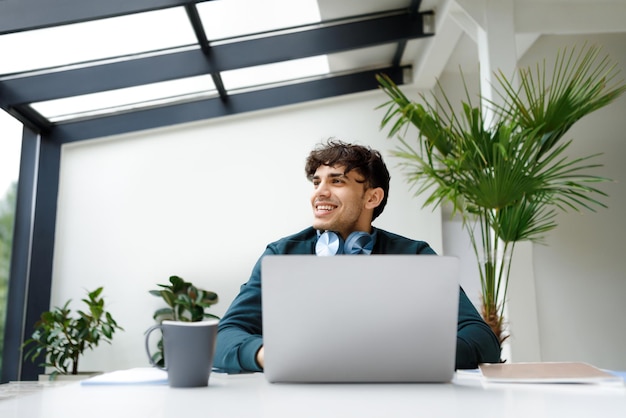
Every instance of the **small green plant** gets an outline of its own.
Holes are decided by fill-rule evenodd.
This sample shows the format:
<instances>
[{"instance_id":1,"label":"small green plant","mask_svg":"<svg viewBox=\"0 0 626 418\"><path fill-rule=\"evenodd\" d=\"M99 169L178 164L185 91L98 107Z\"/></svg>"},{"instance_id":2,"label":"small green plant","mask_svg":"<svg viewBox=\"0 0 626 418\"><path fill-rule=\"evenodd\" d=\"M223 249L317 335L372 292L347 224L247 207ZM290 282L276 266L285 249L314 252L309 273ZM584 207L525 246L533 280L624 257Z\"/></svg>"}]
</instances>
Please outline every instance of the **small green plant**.
<instances>
[{"instance_id":1,"label":"small green plant","mask_svg":"<svg viewBox=\"0 0 626 418\"><path fill-rule=\"evenodd\" d=\"M59 374L77 374L79 358L87 349L93 349L102 341L110 343L116 330L124 330L117 323L109 312L105 311L105 303L101 294L104 287L100 287L87 294L87 298L82 300L87 306L87 312L77 310L77 317L73 317L70 307L71 298L61 308L55 306L54 310L43 312L39 321L35 323L33 335L23 344L23 349L28 348L25 356L33 362L43 355L45 359L41 366L54 368L52 376Z\"/></svg>"},{"instance_id":2,"label":"small green plant","mask_svg":"<svg viewBox=\"0 0 626 418\"><path fill-rule=\"evenodd\" d=\"M193 322L201 321L206 318L212 318L219 319L219 317L205 311L207 309L218 302L218 295L214 292L201 289L177 276L171 276L169 279L170 284L157 284L161 289L150 290L149 293L163 299L167 306L156 310L152 317L159 322L166 320ZM157 349L153 355L153 360L156 364L164 366L163 347L162 337L157 344Z\"/></svg>"}]
</instances>

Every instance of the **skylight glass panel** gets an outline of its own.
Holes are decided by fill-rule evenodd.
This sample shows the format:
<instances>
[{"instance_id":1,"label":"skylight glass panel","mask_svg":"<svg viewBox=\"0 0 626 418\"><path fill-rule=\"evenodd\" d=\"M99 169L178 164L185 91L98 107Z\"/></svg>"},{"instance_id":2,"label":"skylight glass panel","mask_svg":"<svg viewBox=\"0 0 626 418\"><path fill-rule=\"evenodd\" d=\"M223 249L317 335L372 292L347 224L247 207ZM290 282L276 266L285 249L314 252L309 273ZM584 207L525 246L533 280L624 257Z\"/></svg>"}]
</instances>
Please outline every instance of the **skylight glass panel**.
<instances>
[{"instance_id":1,"label":"skylight glass panel","mask_svg":"<svg viewBox=\"0 0 626 418\"><path fill-rule=\"evenodd\" d=\"M339 52L328 55L329 64L332 72L352 71L356 69L369 69L384 66L388 66L392 61L397 50L397 44L391 43L371 47Z\"/></svg>"},{"instance_id":2,"label":"skylight glass panel","mask_svg":"<svg viewBox=\"0 0 626 418\"><path fill-rule=\"evenodd\" d=\"M329 72L328 60L325 55L307 58L287 61L227 71L222 73L222 78L225 88L228 90L247 88L303 78L323 75Z\"/></svg>"},{"instance_id":3,"label":"skylight glass panel","mask_svg":"<svg viewBox=\"0 0 626 418\"><path fill-rule=\"evenodd\" d=\"M321 21L319 8L316 0L226 0L222 1L210 1L197 4L197 8L209 41L290 27L317 23Z\"/></svg>"},{"instance_id":4,"label":"skylight glass panel","mask_svg":"<svg viewBox=\"0 0 626 418\"><path fill-rule=\"evenodd\" d=\"M29 31L0 35L0 49L4 57L19 57L19 59L0 59L0 74L28 71L33 70L150 51L192 44L197 42L184 8L180 7L155 11Z\"/></svg>"},{"instance_id":5,"label":"skylight glass panel","mask_svg":"<svg viewBox=\"0 0 626 418\"><path fill-rule=\"evenodd\" d=\"M217 96L217 91L210 75L193 77L121 89L35 103L31 105L38 112L53 122L118 112L165 103L196 99L202 97Z\"/></svg>"}]
</instances>

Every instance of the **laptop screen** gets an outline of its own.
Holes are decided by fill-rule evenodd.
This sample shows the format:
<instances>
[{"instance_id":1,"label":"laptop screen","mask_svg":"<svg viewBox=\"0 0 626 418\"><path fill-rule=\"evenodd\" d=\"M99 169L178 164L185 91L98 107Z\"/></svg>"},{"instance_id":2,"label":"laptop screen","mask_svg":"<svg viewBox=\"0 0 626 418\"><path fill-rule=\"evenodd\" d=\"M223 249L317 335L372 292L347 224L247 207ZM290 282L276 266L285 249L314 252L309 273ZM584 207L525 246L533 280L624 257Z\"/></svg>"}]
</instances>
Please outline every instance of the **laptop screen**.
<instances>
[{"instance_id":1,"label":"laptop screen","mask_svg":"<svg viewBox=\"0 0 626 418\"><path fill-rule=\"evenodd\" d=\"M270 382L442 382L451 380L454 373L459 290L459 264L457 258L431 255L381 255L320 257L309 255L278 255L264 257L262 262L263 329L265 353L265 375Z\"/></svg>"}]
</instances>

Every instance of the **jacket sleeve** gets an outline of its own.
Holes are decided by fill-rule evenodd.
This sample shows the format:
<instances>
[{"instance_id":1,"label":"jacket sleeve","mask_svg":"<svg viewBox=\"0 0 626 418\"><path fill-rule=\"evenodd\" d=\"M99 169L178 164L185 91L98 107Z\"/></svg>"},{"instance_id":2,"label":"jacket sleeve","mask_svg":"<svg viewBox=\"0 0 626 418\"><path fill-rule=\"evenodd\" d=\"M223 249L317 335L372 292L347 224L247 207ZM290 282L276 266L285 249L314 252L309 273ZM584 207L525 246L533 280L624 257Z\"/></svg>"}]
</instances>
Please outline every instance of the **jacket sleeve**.
<instances>
[{"instance_id":1,"label":"jacket sleeve","mask_svg":"<svg viewBox=\"0 0 626 418\"><path fill-rule=\"evenodd\" d=\"M283 238L268 245L265 251L255 264L248 282L242 285L238 294L219 323L215 354L213 363L214 367L229 373L254 372L263 371L256 361L256 354L263 345L261 276L261 259L267 255L278 254L313 254L315 242L317 235L315 230L310 227L289 237Z\"/></svg>"},{"instance_id":2,"label":"jacket sleeve","mask_svg":"<svg viewBox=\"0 0 626 418\"><path fill-rule=\"evenodd\" d=\"M469 369L476 368L481 363L495 363L500 362L500 345L496 336L488 325L482 318L469 299L461 287L460 291L458 321L457 335L456 364L456 369Z\"/></svg>"},{"instance_id":3,"label":"jacket sleeve","mask_svg":"<svg viewBox=\"0 0 626 418\"><path fill-rule=\"evenodd\" d=\"M261 283L261 256L254 267L249 281L241 286L240 291L219 323L217 340L213 366L226 372L233 373L262 371L256 361L256 354L263 344L262 337Z\"/></svg>"}]
</instances>

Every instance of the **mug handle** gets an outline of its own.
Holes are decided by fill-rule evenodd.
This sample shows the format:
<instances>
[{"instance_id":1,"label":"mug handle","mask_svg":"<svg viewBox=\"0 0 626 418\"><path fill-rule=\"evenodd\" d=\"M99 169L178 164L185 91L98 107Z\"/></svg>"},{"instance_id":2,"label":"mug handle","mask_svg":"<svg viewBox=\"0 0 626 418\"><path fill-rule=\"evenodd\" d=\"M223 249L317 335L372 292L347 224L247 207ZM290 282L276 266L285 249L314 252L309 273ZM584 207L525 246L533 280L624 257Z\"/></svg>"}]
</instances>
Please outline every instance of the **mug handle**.
<instances>
[{"instance_id":1,"label":"mug handle","mask_svg":"<svg viewBox=\"0 0 626 418\"><path fill-rule=\"evenodd\" d=\"M162 326L160 323L149 328L145 333L145 348L148 358L149 361L152 366L162 370L167 371L167 369L168 368L159 366L156 362L154 362L149 346L149 338L151 333L157 329L161 329L161 333L163 331Z\"/></svg>"}]
</instances>

